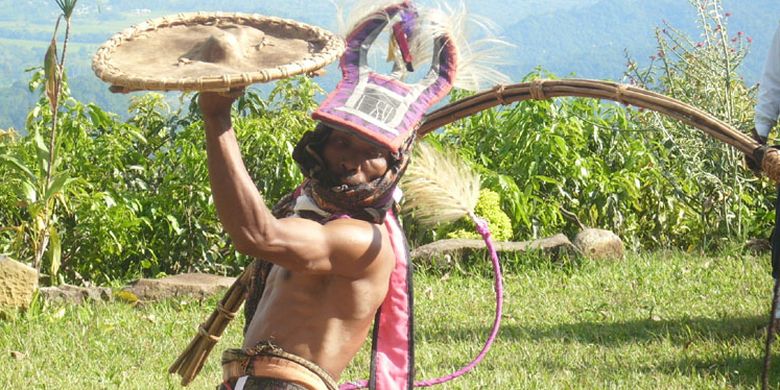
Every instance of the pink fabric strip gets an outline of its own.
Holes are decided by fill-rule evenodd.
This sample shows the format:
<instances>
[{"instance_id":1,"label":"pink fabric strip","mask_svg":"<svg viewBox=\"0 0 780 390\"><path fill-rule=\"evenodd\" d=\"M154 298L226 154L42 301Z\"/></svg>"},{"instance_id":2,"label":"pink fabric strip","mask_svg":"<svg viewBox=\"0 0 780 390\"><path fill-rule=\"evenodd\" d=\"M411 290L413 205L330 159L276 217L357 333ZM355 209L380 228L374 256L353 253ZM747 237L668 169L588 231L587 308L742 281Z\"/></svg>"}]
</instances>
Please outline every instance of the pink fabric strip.
<instances>
[{"instance_id":1,"label":"pink fabric strip","mask_svg":"<svg viewBox=\"0 0 780 390\"><path fill-rule=\"evenodd\" d=\"M372 366L374 370L371 374L372 389L381 390L393 390L410 389L413 379L413 342L412 299L410 265L405 237L392 211L388 211L385 225L390 235L390 239L396 258L396 265L391 275L389 290L377 316L372 360ZM341 390L359 389L369 387L369 381L357 381L340 385Z\"/></svg>"},{"instance_id":2,"label":"pink fabric strip","mask_svg":"<svg viewBox=\"0 0 780 390\"><path fill-rule=\"evenodd\" d=\"M411 334L412 314L408 251L405 244L405 238L392 211L389 211L385 223L390 234L390 238L396 257L396 266L391 276L389 291L380 310L375 360L375 378L377 390L393 390L410 388L412 371L412 343Z\"/></svg>"},{"instance_id":3,"label":"pink fabric strip","mask_svg":"<svg viewBox=\"0 0 780 390\"><path fill-rule=\"evenodd\" d=\"M477 364L483 360L496 338L500 327L503 305L503 279L498 255L493 243L487 222L474 215L470 215L489 250L495 278L494 283L494 291L496 296L494 321L489 335L482 349L470 363L451 374L437 378L414 382L413 387L427 387L447 382L465 374L475 368ZM403 355L403 348L397 348L388 357L377 361L377 380L376 390L408 388L409 375L413 375L413 354L405 355L410 357L406 366L382 367L378 363L404 362L403 359L393 360L393 357L399 357ZM386 316L386 321L380 321L380 337L385 333L385 338L376 340L385 342L394 339L401 344L403 339L412 348L413 339L400 337L393 337L393 335L408 335L412 333L403 333L402 327L391 322ZM405 239L393 215L386 221L396 253L397 259L399 253L407 253L405 246L401 248L404 252L399 252L396 243L405 244ZM349 390L366 388L370 385L367 381L356 381L341 385L339 390ZM412 314L411 309L412 303L410 294L408 301L410 308L407 314L408 325L406 329L411 329ZM384 309L389 302L400 302L396 299L390 300L391 291L388 295L382 307L382 316L384 316ZM393 283L397 283L395 278L399 267L398 263L391 279L391 290L396 293ZM394 334L385 330L393 327L397 328ZM410 367L409 371L400 370L400 367ZM380 382L379 379L387 379L389 382ZM396 239L395 233L400 234L400 239ZM400 375L397 377L388 377L388 375ZM391 313L397 310L386 310Z\"/></svg>"}]
</instances>

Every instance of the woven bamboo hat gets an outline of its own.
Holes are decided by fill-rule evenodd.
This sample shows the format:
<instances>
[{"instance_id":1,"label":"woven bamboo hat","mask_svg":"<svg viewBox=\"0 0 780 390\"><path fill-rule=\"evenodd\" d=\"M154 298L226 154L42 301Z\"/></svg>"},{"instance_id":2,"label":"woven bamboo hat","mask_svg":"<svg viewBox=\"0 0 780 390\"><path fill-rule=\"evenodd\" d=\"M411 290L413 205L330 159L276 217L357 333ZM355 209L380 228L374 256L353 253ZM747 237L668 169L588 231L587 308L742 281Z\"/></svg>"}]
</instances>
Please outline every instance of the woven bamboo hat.
<instances>
[{"instance_id":1,"label":"woven bamboo hat","mask_svg":"<svg viewBox=\"0 0 780 390\"><path fill-rule=\"evenodd\" d=\"M174 15L151 20L116 34L100 47L93 59L92 67L98 77L112 85L111 90L115 92L127 92L136 90L225 91L249 85L316 71L338 58L344 50L343 40L324 29L290 20L254 14L228 13L200 13Z\"/></svg>"}]
</instances>

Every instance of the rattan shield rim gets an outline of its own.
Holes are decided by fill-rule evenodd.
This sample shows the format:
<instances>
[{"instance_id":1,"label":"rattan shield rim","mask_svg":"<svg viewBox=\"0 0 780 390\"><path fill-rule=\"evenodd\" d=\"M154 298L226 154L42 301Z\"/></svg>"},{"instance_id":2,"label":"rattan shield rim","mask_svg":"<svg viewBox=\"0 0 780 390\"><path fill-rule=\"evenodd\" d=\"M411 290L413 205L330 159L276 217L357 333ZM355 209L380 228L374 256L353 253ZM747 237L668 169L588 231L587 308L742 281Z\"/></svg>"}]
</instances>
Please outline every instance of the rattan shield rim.
<instances>
[{"instance_id":1,"label":"rattan shield rim","mask_svg":"<svg viewBox=\"0 0 780 390\"><path fill-rule=\"evenodd\" d=\"M166 16L149 20L115 34L98 49L92 60L92 68L98 78L112 85L111 89L115 92L127 92L141 90L164 91L207 91L222 92L244 87L256 83L262 83L316 71L338 59L344 51L345 45L343 39L322 28L288 19L257 14L216 12L193 12ZM196 77L170 78L164 77L144 77L119 68L111 63L112 55L120 45L144 33L174 26L207 25L216 21L254 26L268 24L274 24L297 30L311 35L313 39L323 43L322 49L305 57L298 61L272 68L260 69L256 71Z\"/></svg>"}]
</instances>

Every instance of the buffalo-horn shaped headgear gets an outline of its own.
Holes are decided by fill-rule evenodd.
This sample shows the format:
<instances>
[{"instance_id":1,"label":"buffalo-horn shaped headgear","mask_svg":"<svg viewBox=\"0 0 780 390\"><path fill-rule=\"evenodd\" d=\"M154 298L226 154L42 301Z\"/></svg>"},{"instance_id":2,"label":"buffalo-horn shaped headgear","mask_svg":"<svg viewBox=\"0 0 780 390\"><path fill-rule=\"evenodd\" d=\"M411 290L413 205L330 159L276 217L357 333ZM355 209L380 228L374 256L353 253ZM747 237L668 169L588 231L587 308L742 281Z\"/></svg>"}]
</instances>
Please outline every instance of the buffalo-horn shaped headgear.
<instances>
[{"instance_id":1,"label":"buffalo-horn shaped headgear","mask_svg":"<svg viewBox=\"0 0 780 390\"><path fill-rule=\"evenodd\" d=\"M387 148L393 153L397 153L414 131L429 108L449 93L456 75L458 52L454 41L447 32L446 26L440 26L440 34L431 37L433 43L430 69L423 79L413 84L406 84L401 78L412 68L411 48L408 46L415 34L423 32L424 24L434 24L437 20L425 20L410 3L406 2L392 5L364 19L348 34L346 51L339 62L344 77L312 117L336 129L352 132ZM369 50L379 34L392 24L392 40L402 55L396 57L392 75L379 74L368 66Z\"/></svg>"},{"instance_id":2,"label":"buffalo-horn shaped headgear","mask_svg":"<svg viewBox=\"0 0 780 390\"><path fill-rule=\"evenodd\" d=\"M447 95L454 86L477 90L481 81L502 82L506 77L488 67L479 65L480 60L493 60L490 54L475 55L455 24L465 21L465 11L448 13L438 9L418 9L409 1L380 5L373 1L374 11L357 21L347 35L346 50L340 60L342 79L311 117L321 122L316 130L305 135L292 154L306 177L310 178L309 193L319 206L331 212L339 212L361 219L378 222L383 220L385 212L392 204L394 190L407 164L416 130L429 108ZM388 150L391 156L387 173L370 183L353 186L338 184L329 175L321 156L322 146L332 131L344 131ZM369 66L369 52L379 36L387 30L390 34L389 58L394 62L391 74L380 74ZM414 67L419 67L427 62L429 69L413 84L404 81ZM464 72L464 51L468 70Z\"/></svg>"}]
</instances>

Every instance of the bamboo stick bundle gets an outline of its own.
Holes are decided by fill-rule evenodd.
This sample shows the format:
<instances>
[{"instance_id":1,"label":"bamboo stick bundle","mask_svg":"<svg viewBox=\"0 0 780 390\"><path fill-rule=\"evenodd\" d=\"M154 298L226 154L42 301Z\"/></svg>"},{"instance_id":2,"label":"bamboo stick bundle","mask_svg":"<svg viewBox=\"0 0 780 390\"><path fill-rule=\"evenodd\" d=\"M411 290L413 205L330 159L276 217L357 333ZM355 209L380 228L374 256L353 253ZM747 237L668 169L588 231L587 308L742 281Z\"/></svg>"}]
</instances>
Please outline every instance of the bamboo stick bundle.
<instances>
[{"instance_id":1,"label":"bamboo stick bundle","mask_svg":"<svg viewBox=\"0 0 780 390\"><path fill-rule=\"evenodd\" d=\"M198 332L187 347L170 367L168 372L172 374L177 373L182 377L182 386L187 386L201 370L209 354L220 338L226 327L237 314L245 299L255 265L252 262L229 288L218 305L205 322L198 327Z\"/></svg>"}]
</instances>

